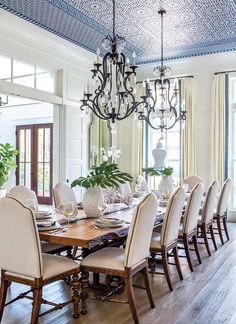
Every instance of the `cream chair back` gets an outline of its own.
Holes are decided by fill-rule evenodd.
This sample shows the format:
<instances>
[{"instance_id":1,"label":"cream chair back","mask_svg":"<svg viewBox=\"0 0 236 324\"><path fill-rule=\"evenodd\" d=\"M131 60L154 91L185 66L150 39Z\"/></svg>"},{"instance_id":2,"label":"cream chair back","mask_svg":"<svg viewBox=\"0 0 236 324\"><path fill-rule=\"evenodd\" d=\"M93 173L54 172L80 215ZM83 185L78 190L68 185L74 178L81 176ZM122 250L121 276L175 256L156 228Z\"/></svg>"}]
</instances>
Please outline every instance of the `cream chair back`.
<instances>
[{"instance_id":1,"label":"cream chair back","mask_svg":"<svg viewBox=\"0 0 236 324\"><path fill-rule=\"evenodd\" d=\"M0 268L14 273L33 278L38 278L42 277L42 263L41 250L38 233L36 226L35 219L31 210L24 205L17 199L10 197L5 197L0 200Z\"/></svg>"},{"instance_id":2,"label":"cream chair back","mask_svg":"<svg viewBox=\"0 0 236 324\"><path fill-rule=\"evenodd\" d=\"M212 182L212 183L209 187L207 192L206 195L202 210L202 222L207 224L213 219L214 211L215 208L219 185L217 180L216 180Z\"/></svg>"},{"instance_id":3,"label":"cream chair back","mask_svg":"<svg viewBox=\"0 0 236 324\"><path fill-rule=\"evenodd\" d=\"M146 193L150 192L147 181L142 175L138 175L136 179L136 184L139 190L141 191L148 192Z\"/></svg>"},{"instance_id":4,"label":"cream chair back","mask_svg":"<svg viewBox=\"0 0 236 324\"><path fill-rule=\"evenodd\" d=\"M188 185L190 190L192 190L198 183L202 183L202 184L204 183L202 178L199 177L195 175L191 175L193 176L190 176L184 179L183 182L183 183Z\"/></svg>"},{"instance_id":5,"label":"cream chair back","mask_svg":"<svg viewBox=\"0 0 236 324\"><path fill-rule=\"evenodd\" d=\"M37 197L34 191L31 190L25 186L21 185L16 185L18 186L13 187L10 191L7 196L15 198L22 202L23 204L27 205L27 200L30 199L34 199L35 201L36 207L35 205L36 210L39 210L38 202Z\"/></svg>"},{"instance_id":6,"label":"cream chair back","mask_svg":"<svg viewBox=\"0 0 236 324\"><path fill-rule=\"evenodd\" d=\"M190 195L188 201L184 215L183 229L183 233L187 234L196 229L197 227L198 222L199 212L200 209L204 191L202 183L198 183L192 190Z\"/></svg>"},{"instance_id":7,"label":"cream chair back","mask_svg":"<svg viewBox=\"0 0 236 324\"><path fill-rule=\"evenodd\" d=\"M178 237L179 227L183 209L185 201L185 192L183 188L179 186L174 192L170 198L167 208L167 209L163 222L161 233L161 245L164 246L168 246L176 241Z\"/></svg>"},{"instance_id":8,"label":"cream chair back","mask_svg":"<svg viewBox=\"0 0 236 324\"><path fill-rule=\"evenodd\" d=\"M216 213L221 216L225 214L227 211L228 204L232 183L231 179L227 179L224 183L221 190L219 198L217 204L217 209Z\"/></svg>"},{"instance_id":9,"label":"cream chair back","mask_svg":"<svg viewBox=\"0 0 236 324\"><path fill-rule=\"evenodd\" d=\"M129 182L125 182L124 184L119 184L119 187L121 194L125 195L129 195L133 193L132 192L131 187Z\"/></svg>"},{"instance_id":10,"label":"cream chair back","mask_svg":"<svg viewBox=\"0 0 236 324\"><path fill-rule=\"evenodd\" d=\"M128 234L125 252L124 262L124 266L131 268L145 260L149 254L150 245L155 219L157 214L158 206L158 202L156 197L152 192L144 197L140 203L137 207L132 219Z\"/></svg>"},{"instance_id":11,"label":"cream chair back","mask_svg":"<svg viewBox=\"0 0 236 324\"><path fill-rule=\"evenodd\" d=\"M68 183L63 182L59 182L53 189L53 194L55 207L58 208L61 203L71 201L76 203L77 205L77 201L75 193Z\"/></svg>"}]
</instances>

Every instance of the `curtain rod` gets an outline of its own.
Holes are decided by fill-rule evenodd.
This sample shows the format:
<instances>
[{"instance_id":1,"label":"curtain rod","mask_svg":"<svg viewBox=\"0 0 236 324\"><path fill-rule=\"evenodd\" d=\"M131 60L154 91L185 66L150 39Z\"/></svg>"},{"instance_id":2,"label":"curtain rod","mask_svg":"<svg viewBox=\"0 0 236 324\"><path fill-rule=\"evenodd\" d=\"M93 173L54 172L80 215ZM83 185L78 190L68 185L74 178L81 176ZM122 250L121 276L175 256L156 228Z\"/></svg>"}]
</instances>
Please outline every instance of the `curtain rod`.
<instances>
[{"instance_id":1,"label":"curtain rod","mask_svg":"<svg viewBox=\"0 0 236 324\"><path fill-rule=\"evenodd\" d=\"M187 76L173 77L167 78L170 80L179 79L190 78L194 78L194 76L192 75L185 75ZM144 83L142 82L147 80L141 80L136 82L137 84L140 83ZM156 79L159 79L157 78L155 79L150 79L150 82L155 82Z\"/></svg>"},{"instance_id":2,"label":"curtain rod","mask_svg":"<svg viewBox=\"0 0 236 324\"><path fill-rule=\"evenodd\" d=\"M214 73L214 75L227 73L231 73L236 72L236 70L228 70L230 71L226 71L218 72Z\"/></svg>"}]
</instances>

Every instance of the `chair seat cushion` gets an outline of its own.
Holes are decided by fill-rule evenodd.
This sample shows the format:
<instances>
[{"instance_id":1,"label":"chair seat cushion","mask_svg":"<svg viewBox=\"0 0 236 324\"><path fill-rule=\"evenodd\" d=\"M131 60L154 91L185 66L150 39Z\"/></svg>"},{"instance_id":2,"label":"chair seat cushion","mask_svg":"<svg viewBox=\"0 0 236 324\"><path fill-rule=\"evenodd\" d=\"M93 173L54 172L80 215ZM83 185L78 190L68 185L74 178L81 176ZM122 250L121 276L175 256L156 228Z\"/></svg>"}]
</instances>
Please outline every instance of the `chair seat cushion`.
<instances>
[{"instance_id":1,"label":"chair seat cushion","mask_svg":"<svg viewBox=\"0 0 236 324\"><path fill-rule=\"evenodd\" d=\"M124 249L113 247L108 247L103 249L102 249L95 252L89 255L82 260L80 265L82 270L86 267L102 268L107 269L124 271Z\"/></svg>"},{"instance_id":2,"label":"chair seat cushion","mask_svg":"<svg viewBox=\"0 0 236 324\"><path fill-rule=\"evenodd\" d=\"M66 246L58 244L51 243L44 241L40 241L42 253L48 253L59 250L66 249Z\"/></svg>"},{"instance_id":3,"label":"chair seat cushion","mask_svg":"<svg viewBox=\"0 0 236 324\"><path fill-rule=\"evenodd\" d=\"M47 279L51 277L55 276L61 273L77 269L79 270L79 264L72 260L65 257L58 256L47 254L42 254L43 262L43 279Z\"/></svg>"},{"instance_id":4,"label":"chair seat cushion","mask_svg":"<svg viewBox=\"0 0 236 324\"><path fill-rule=\"evenodd\" d=\"M153 231L152 236L150 247L150 251L151 250L161 249L161 234L156 232L154 232Z\"/></svg>"},{"instance_id":5,"label":"chair seat cushion","mask_svg":"<svg viewBox=\"0 0 236 324\"><path fill-rule=\"evenodd\" d=\"M43 279L45 280L58 275L62 273L67 272L78 269L78 273L79 271L79 265L74 261L65 257L58 256L47 254L42 254L43 270ZM22 278L24 279L33 280L34 278L11 272L6 271L6 274Z\"/></svg>"}]
</instances>

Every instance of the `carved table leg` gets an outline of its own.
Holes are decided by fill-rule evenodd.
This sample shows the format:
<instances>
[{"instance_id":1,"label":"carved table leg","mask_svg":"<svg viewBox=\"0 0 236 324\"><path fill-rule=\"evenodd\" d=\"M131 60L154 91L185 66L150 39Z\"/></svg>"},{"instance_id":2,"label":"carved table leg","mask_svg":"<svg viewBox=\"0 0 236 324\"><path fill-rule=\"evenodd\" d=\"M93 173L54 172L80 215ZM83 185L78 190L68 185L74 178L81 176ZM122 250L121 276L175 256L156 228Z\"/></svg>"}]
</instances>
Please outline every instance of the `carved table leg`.
<instances>
[{"instance_id":1,"label":"carved table leg","mask_svg":"<svg viewBox=\"0 0 236 324\"><path fill-rule=\"evenodd\" d=\"M73 295L72 300L74 305L74 309L73 318L79 318L80 314L79 312L80 294L80 285L79 276L78 274L74 274L72 277L72 287Z\"/></svg>"},{"instance_id":2,"label":"carved table leg","mask_svg":"<svg viewBox=\"0 0 236 324\"><path fill-rule=\"evenodd\" d=\"M89 282L89 273L87 272L83 272L82 270L81 281L81 310L81 314L84 315L87 313L86 306L86 300L88 296L87 292L86 291L87 286L88 288Z\"/></svg>"}]
</instances>

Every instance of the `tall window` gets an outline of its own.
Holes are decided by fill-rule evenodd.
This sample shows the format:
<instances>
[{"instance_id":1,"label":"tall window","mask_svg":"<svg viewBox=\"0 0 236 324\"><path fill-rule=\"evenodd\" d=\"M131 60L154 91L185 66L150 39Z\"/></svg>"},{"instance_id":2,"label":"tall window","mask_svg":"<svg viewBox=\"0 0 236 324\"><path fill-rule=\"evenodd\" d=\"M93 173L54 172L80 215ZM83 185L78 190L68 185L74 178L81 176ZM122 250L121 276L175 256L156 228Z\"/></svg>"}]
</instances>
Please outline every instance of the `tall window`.
<instances>
[{"instance_id":1,"label":"tall window","mask_svg":"<svg viewBox=\"0 0 236 324\"><path fill-rule=\"evenodd\" d=\"M55 71L43 68L20 61L15 59L0 55L0 79L16 84L17 84L53 93L55 92Z\"/></svg>"},{"instance_id":2,"label":"tall window","mask_svg":"<svg viewBox=\"0 0 236 324\"><path fill-rule=\"evenodd\" d=\"M228 113L229 119L228 117L229 123L228 127L229 133L228 131L229 136L228 145L228 176L232 179L233 185L231 193L231 209L236 209L236 74L230 74L229 79L228 96L229 94L229 105L228 109L229 109ZM226 127L227 129L227 124Z\"/></svg>"},{"instance_id":3,"label":"tall window","mask_svg":"<svg viewBox=\"0 0 236 324\"><path fill-rule=\"evenodd\" d=\"M177 122L175 126L171 129L163 133L165 139L161 141L163 145L167 152L167 156L165 164L166 167L173 167L174 171L172 175L172 180L173 178L175 184L179 184L181 176L181 122ZM154 159L152 155L152 152L155 148L160 138L160 131L157 131L148 126L146 127L145 142L146 151L145 154L145 166L150 167L154 166ZM180 108L176 107L177 111ZM172 85L173 87L174 81Z\"/></svg>"}]
</instances>

